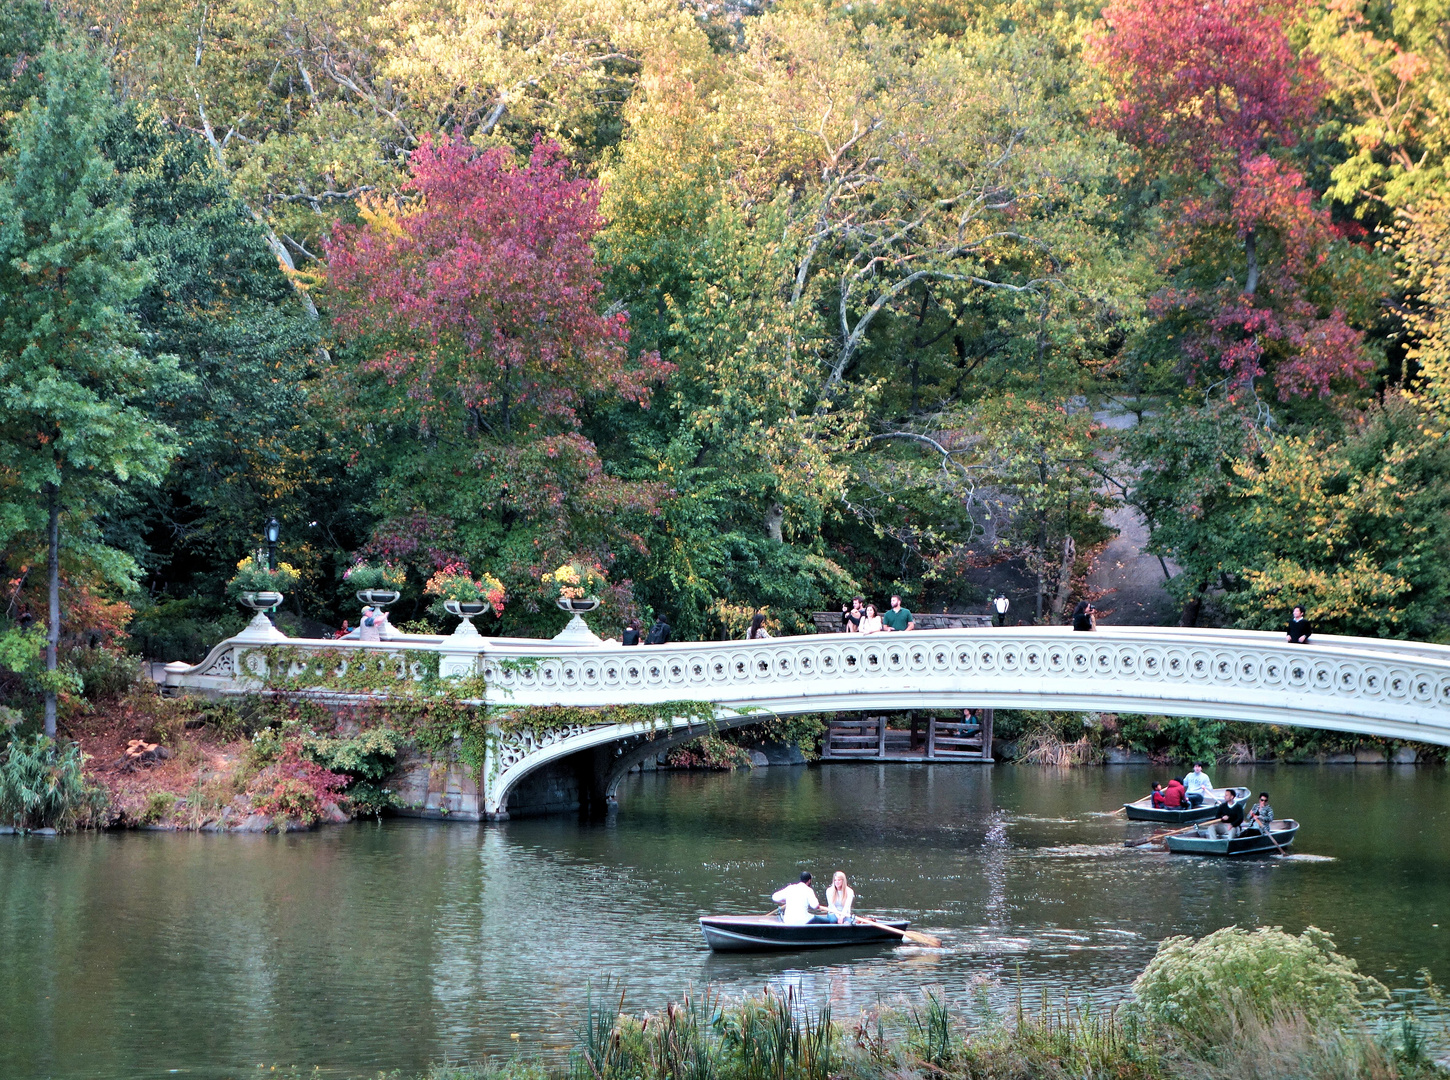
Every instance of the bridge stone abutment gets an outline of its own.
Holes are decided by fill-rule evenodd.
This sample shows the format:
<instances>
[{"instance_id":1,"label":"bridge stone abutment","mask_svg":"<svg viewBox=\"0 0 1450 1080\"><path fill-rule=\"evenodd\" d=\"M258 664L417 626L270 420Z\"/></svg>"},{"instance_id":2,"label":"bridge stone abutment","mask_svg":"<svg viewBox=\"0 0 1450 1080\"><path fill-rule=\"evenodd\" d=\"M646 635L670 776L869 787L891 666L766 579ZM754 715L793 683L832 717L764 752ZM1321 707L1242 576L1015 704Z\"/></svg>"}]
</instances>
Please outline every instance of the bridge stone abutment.
<instances>
[{"instance_id":1,"label":"bridge stone abutment","mask_svg":"<svg viewBox=\"0 0 1450 1080\"><path fill-rule=\"evenodd\" d=\"M867 636L823 634L750 642L708 642L626 648L604 644L583 647L526 639L405 636L378 643L285 639L258 629L220 643L200 665L170 664L166 684L175 691L233 694L262 690L267 661L259 646L285 644L296 650L381 650L403 661L405 652L438 652L441 674L485 675L489 704L528 706L660 706L678 702L712 706L720 728L752 723L776 714L976 707L1133 712L1306 726L1408 741L1450 745L1450 647L1416 642L1325 636L1306 646L1289 645L1279 633L1105 626L1092 633L1038 627L928 631ZM608 805L628 764L702 732L680 720L662 729L610 722L538 732L499 732L474 801L476 817Z\"/></svg>"}]
</instances>

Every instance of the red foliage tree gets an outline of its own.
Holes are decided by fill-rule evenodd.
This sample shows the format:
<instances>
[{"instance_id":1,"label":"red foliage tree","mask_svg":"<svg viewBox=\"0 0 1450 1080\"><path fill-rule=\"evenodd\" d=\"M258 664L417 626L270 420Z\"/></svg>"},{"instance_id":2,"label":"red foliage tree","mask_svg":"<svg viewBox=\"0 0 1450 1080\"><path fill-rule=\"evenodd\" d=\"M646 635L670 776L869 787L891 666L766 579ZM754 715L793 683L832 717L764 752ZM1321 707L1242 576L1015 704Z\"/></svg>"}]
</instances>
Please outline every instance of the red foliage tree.
<instances>
[{"instance_id":1,"label":"red foliage tree","mask_svg":"<svg viewBox=\"0 0 1450 1080\"><path fill-rule=\"evenodd\" d=\"M1108 124L1160 165L1205 171L1227 167L1231 169L1276 145L1294 145L1303 126L1312 118L1319 98L1318 72L1311 57L1297 55L1284 32L1294 4L1243 0L1114 0L1104 8L1100 30L1089 37L1089 54L1116 93L1105 115Z\"/></svg>"},{"instance_id":2,"label":"red foliage tree","mask_svg":"<svg viewBox=\"0 0 1450 1080\"><path fill-rule=\"evenodd\" d=\"M1184 356L1196 373L1219 368L1237 391L1248 388L1271 366L1279 397L1328 395L1335 384L1361 384L1372 365L1362 352L1362 334L1350 326L1342 309L1316 299L1313 278L1321 277L1331 246L1341 241L1326 212L1315 207L1302 174L1279 160L1314 116L1322 88L1313 57L1295 52L1286 32L1295 4L1242 0L1113 0L1104 10L1100 29L1089 39L1089 54L1116 93L1101 119L1173 180L1164 233L1164 263L1177 282L1154 299L1154 311L1181 324ZM1224 266L1224 251L1241 251L1239 267Z\"/></svg>"},{"instance_id":3,"label":"red foliage tree","mask_svg":"<svg viewBox=\"0 0 1450 1080\"><path fill-rule=\"evenodd\" d=\"M413 153L405 196L391 205L366 207L361 225L336 227L327 246L337 325L371 387L358 397L364 420L380 415L412 424L419 437L410 449L388 447L382 500L389 518L378 527L372 549L404 559L419 569L457 558L499 575L523 604L509 607L509 621L538 611L537 577L574 552L590 552L607 565L620 545L643 545L632 519L655 512L662 485L626 482L608 474L581 424L585 404L649 406L651 388L673 369L651 353L630 361L626 313L600 313L601 286L590 241L600 225L597 187L588 179L571 179L555 145L540 141L525 164L503 149L480 152L463 141L425 142Z\"/></svg>"},{"instance_id":4,"label":"red foliage tree","mask_svg":"<svg viewBox=\"0 0 1450 1080\"><path fill-rule=\"evenodd\" d=\"M425 426L457 408L474 428L506 436L520 423L573 427L583 396L608 393L647 406L651 385L670 370L652 354L631 368L627 361L627 314L601 315L596 309L601 287L589 240L599 227L597 187L587 179L569 179L556 145L540 140L527 164L513 168L510 152L501 148L481 153L464 141L425 142L412 155L406 189L419 198L411 208L374 211L362 227L337 227L327 246L330 281L342 299L335 322L343 332L385 344L364 366L405 387Z\"/></svg>"}]
</instances>

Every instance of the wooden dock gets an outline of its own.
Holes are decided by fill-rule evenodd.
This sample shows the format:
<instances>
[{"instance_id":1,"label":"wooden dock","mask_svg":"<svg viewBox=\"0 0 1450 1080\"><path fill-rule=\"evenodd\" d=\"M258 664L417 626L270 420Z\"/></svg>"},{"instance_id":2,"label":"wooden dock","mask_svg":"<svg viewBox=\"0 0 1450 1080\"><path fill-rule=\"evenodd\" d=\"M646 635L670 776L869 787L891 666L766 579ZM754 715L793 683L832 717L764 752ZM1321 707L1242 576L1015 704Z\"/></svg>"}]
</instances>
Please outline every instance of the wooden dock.
<instances>
[{"instance_id":1,"label":"wooden dock","mask_svg":"<svg viewBox=\"0 0 1450 1080\"><path fill-rule=\"evenodd\" d=\"M959 762L992 763L991 745L994 714L992 708L979 711L980 722L942 720L932 716L920 721L913 718L910 729L888 727L888 717L854 717L830 720L823 744L821 761L924 762Z\"/></svg>"}]
</instances>

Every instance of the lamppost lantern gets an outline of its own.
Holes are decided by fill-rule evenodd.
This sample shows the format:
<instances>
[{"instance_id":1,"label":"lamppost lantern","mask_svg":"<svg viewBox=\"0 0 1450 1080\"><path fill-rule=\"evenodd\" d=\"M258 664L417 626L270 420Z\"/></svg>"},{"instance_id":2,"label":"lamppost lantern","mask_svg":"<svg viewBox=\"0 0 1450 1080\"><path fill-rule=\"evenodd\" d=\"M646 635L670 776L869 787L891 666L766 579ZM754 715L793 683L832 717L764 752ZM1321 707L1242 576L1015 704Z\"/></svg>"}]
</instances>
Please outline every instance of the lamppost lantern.
<instances>
[{"instance_id":1,"label":"lamppost lantern","mask_svg":"<svg viewBox=\"0 0 1450 1080\"><path fill-rule=\"evenodd\" d=\"M280 534L280 522L273 516L267 523L265 529L268 548L269 569L273 570L277 569L276 556L276 547Z\"/></svg>"},{"instance_id":2,"label":"lamppost lantern","mask_svg":"<svg viewBox=\"0 0 1450 1080\"><path fill-rule=\"evenodd\" d=\"M1010 606L1010 602L1006 596L999 594L992 603L995 608L998 616L998 625L1005 625L1005 616Z\"/></svg>"}]
</instances>

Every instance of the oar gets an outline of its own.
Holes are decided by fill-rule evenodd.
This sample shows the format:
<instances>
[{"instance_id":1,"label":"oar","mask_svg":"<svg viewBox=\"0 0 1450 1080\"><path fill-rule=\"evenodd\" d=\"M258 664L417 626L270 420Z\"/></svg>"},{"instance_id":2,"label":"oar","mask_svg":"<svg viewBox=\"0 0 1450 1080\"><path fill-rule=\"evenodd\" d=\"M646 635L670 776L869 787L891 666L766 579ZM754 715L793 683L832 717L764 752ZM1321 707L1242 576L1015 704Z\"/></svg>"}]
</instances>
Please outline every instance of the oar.
<instances>
[{"instance_id":1,"label":"oar","mask_svg":"<svg viewBox=\"0 0 1450 1080\"><path fill-rule=\"evenodd\" d=\"M864 916L856 915L855 919L858 924L868 925L899 936L911 943L933 948L940 948L943 944L942 940L933 936L915 931L899 929Z\"/></svg>"},{"instance_id":2,"label":"oar","mask_svg":"<svg viewBox=\"0 0 1450 1080\"><path fill-rule=\"evenodd\" d=\"M1274 838L1268 825L1259 821L1259 825L1265 836L1269 838L1274 845L1281 856L1287 855L1284 850Z\"/></svg>"},{"instance_id":3,"label":"oar","mask_svg":"<svg viewBox=\"0 0 1450 1080\"><path fill-rule=\"evenodd\" d=\"M1149 845L1170 836L1178 835L1197 829L1201 823L1196 823L1177 830L1157 833L1144 839L1138 840L1124 840L1124 847L1134 848Z\"/></svg>"}]
</instances>

